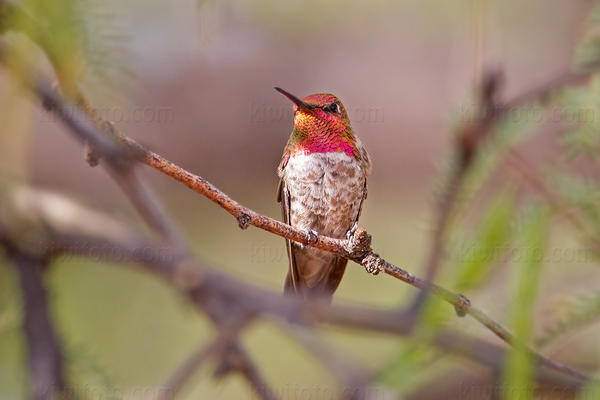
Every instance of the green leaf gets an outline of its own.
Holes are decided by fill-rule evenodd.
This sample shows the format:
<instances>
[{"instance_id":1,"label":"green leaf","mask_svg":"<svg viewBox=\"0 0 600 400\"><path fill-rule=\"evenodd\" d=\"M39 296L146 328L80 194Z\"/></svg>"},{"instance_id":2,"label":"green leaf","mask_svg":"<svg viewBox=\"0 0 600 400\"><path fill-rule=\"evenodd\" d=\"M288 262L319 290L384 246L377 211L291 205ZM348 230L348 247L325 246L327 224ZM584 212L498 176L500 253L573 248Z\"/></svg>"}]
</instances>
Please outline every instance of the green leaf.
<instances>
[{"instance_id":1,"label":"green leaf","mask_svg":"<svg viewBox=\"0 0 600 400\"><path fill-rule=\"evenodd\" d=\"M538 287L543 257L546 249L548 230L548 213L539 206L530 206L521 218L521 227L517 238L518 254L513 266L514 284L512 300L510 307L512 323L516 342L509 352L503 371L502 398L507 400L522 399L532 399L533 387L534 361L530 353L526 352L526 346L532 337L533 327L533 310L538 291Z\"/></svg>"},{"instance_id":2,"label":"green leaf","mask_svg":"<svg viewBox=\"0 0 600 400\"><path fill-rule=\"evenodd\" d=\"M460 291L478 286L488 274L494 262L498 259L511 236L512 215L514 207L514 199L511 195L501 194L491 204L485 214L471 241L467 244L463 243L458 250L458 264L455 287Z\"/></svg>"}]
</instances>

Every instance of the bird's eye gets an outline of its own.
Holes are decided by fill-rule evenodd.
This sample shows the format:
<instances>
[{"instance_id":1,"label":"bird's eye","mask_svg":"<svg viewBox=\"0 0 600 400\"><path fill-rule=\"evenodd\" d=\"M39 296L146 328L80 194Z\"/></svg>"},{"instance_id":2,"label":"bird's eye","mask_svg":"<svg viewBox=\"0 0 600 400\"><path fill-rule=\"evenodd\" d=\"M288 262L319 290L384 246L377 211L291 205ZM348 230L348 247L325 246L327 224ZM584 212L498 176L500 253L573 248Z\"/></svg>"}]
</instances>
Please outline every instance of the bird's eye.
<instances>
[{"instance_id":1,"label":"bird's eye","mask_svg":"<svg viewBox=\"0 0 600 400\"><path fill-rule=\"evenodd\" d=\"M326 108L326 111L328 111L332 113L339 113L340 111L339 106L338 104L334 102Z\"/></svg>"}]
</instances>

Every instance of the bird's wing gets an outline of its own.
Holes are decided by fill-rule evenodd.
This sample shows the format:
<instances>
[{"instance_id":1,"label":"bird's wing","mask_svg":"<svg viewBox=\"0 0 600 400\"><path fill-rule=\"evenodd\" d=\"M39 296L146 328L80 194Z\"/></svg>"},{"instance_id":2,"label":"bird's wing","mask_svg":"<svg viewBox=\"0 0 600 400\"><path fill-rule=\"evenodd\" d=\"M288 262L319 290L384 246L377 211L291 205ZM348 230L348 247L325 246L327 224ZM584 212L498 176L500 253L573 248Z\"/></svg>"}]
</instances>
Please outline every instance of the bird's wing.
<instances>
[{"instance_id":1,"label":"bird's wing","mask_svg":"<svg viewBox=\"0 0 600 400\"><path fill-rule=\"evenodd\" d=\"M298 292L299 276L295 256L292 248L292 244L290 240L286 238L286 246L288 255L289 265L288 275L285 282L284 293L288 294ZM277 191L277 201L281 203L283 222L291 226L290 209L290 193L283 179L280 179Z\"/></svg>"},{"instance_id":2,"label":"bird's wing","mask_svg":"<svg viewBox=\"0 0 600 400\"><path fill-rule=\"evenodd\" d=\"M368 179L366 175L365 178L363 188L363 195L361 201L359 205L358 210L355 221L355 223L357 223L360 217L362 210L364 202L368 195L367 181Z\"/></svg>"}]
</instances>

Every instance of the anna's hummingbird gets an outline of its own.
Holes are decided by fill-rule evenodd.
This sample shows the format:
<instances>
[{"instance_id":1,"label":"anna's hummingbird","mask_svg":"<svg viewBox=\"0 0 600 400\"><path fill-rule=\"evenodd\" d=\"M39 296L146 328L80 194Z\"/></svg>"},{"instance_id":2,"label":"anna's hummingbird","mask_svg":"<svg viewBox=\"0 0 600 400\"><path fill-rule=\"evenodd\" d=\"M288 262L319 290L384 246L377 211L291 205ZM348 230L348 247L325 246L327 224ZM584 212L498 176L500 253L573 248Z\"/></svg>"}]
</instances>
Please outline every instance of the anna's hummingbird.
<instances>
[{"instance_id":1,"label":"anna's hummingbird","mask_svg":"<svg viewBox=\"0 0 600 400\"><path fill-rule=\"evenodd\" d=\"M319 234L335 238L350 237L356 229L364 200L367 196L367 176L370 172L370 159L360 140L354 135L347 112L340 100L332 94L313 94L301 99L278 87L274 88L294 103L294 127L286 146L278 170L280 181L276 200L281 201L284 222L307 232L308 236L318 240ZM344 258L322 250L286 240L289 262L289 269L284 288L285 294L298 294L303 297L322 297L330 299L342 279L348 260Z\"/></svg>"}]
</instances>

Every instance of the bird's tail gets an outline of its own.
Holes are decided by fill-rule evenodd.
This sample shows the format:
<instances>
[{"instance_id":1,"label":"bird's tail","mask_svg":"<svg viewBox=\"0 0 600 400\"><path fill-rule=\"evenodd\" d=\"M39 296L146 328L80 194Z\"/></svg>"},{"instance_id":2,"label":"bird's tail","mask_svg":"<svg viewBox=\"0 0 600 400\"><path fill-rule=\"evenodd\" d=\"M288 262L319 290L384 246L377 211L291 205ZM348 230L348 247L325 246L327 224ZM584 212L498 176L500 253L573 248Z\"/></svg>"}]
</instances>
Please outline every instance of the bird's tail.
<instances>
[{"instance_id":1,"label":"bird's tail","mask_svg":"<svg viewBox=\"0 0 600 400\"><path fill-rule=\"evenodd\" d=\"M284 285L284 294L292 296L300 296L304 298L317 299L331 301L333 295L340 283L346 268L348 260L341 257L336 257L332 264L330 271L324 277L324 278L315 285L310 287L299 277L295 285L289 271L286 277Z\"/></svg>"}]
</instances>

